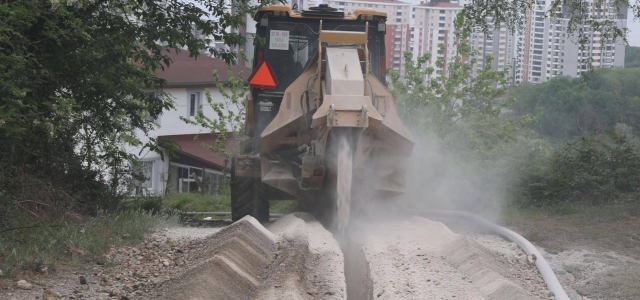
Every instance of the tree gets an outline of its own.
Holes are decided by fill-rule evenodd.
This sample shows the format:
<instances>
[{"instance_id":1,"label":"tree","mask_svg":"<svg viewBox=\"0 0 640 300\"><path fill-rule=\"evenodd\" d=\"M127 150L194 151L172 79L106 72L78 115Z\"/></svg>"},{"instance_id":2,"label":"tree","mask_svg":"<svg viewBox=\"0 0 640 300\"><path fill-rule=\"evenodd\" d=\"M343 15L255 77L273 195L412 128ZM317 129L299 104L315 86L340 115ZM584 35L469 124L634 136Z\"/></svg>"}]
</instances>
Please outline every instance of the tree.
<instances>
[{"instance_id":1,"label":"tree","mask_svg":"<svg viewBox=\"0 0 640 300\"><path fill-rule=\"evenodd\" d=\"M639 68L640 66L640 47L627 46L625 50L625 60L624 67L627 68Z\"/></svg>"},{"instance_id":2,"label":"tree","mask_svg":"<svg viewBox=\"0 0 640 300\"><path fill-rule=\"evenodd\" d=\"M398 104L399 112L404 120L417 131L433 133L445 147L484 159L489 158L504 149L505 143L514 138L514 132L534 119L528 115L523 115L516 118L505 118L506 109L513 104L516 99L507 96L508 84L506 70L496 70L491 67L492 56L487 56L483 67L477 70L476 76L472 76L473 67L478 62L468 42L471 29L465 25L467 21L465 14L459 14L455 21L455 36L456 54L451 63L447 63L441 58L436 58L435 65L444 72L436 75L435 68L425 66L432 59L428 53L414 60L410 52L405 53L405 65L406 73L403 79L397 71L390 71L391 79L392 93ZM438 45L442 50L444 45Z\"/></svg>"},{"instance_id":3,"label":"tree","mask_svg":"<svg viewBox=\"0 0 640 300\"><path fill-rule=\"evenodd\" d=\"M629 127L623 129L624 136L612 130L600 136L584 136L568 142L566 146L558 148L533 170L521 178L515 189L519 197L519 204L525 206L540 206L564 203L578 203L594 205L603 204L615 204L638 201L638 193L640 189L640 149L629 140Z\"/></svg>"},{"instance_id":4,"label":"tree","mask_svg":"<svg viewBox=\"0 0 640 300\"><path fill-rule=\"evenodd\" d=\"M245 81L242 72L235 77L230 67L228 71L229 83L226 85L218 81L219 76L215 70L212 75L217 83L216 87L222 96L222 102L217 102L212 98L209 90L205 90L205 96L208 104L212 107L215 114L214 116L206 116L201 109L193 120L181 116L180 119L189 124L197 125L203 128L207 128L215 139L214 145L203 143L204 147L225 157L225 164L228 164L236 149L228 149L226 141L232 137L237 141L243 135L245 127L245 122L246 104L245 97L249 91L249 87Z\"/></svg>"},{"instance_id":5,"label":"tree","mask_svg":"<svg viewBox=\"0 0 640 300\"><path fill-rule=\"evenodd\" d=\"M226 28L244 26L243 17L267 1L253 5L247 0L218 1L200 0L185 1L123 0L94 1L90 0L8 0L0 3L0 154L0 190L4 203L20 204L21 199L43 199L39 205L27 209L35 212L46 204L83 202L90 207L105 196L97 192L116 193L121 187L120 179L129 169L131 156L123 150L123 143L137 144L142 148L158 149L155 139L143 144L135 139L135 131L147 132L153 125L145 121L148 116L154 118L173 105L169 96L161 93L155 97L143 92L143 88L158 87L165 83L154 73L172 64L167 55L170 51L188 51L194 56L207 53L233 63L237 54L213 47L213 40L219 40L232 47L245 43L241 34L227 32ZM33 190L50 191L50 197L29 197ZM191 33L198 30L206 38L197 38Z\"/></svg>"},{"instance_id":6,"label":"tree","mask_svg":"<svg viewBox=\"0 0 640 300\"><path fill-rule=\"evenodd\" d=\"M508 166L510 162L512 150L521 135L520 130L534 120L530 115L515 116L510 111L515 99L507 95L508 85L507 70L492 70L491 57L486 57L484 66L475 69L477 59L468 42L471 29L462 25L467 22L463 14L458 14L455 21L455 38L456 54L449 63L440 58L433 58L427 55L414 59L411 53L405 53L405 75L403 79L398 72L390 71L391 79L390 88L402 120L416 136L416 145L407 170L407 190L405 202L419 201L414 205L427 206L431 209L459 209L483 213L493 213L506 196L505 187L510 179ZM443 72L438 74L436 67ZM435 67L429 65L430 60Z\"/></svg>"},{"instance_id":7,"label":"tree","mask_svg":"<svg viewBox=\"0 0 640 300\"><path fill-rule=\"evenodd\" d=\"M529 84L520 85L511 92L511 96L515 97L519 100L514 107L515 112L525 115L542 112L540 119L532 128L544 137L555 139L564 139L584 135L596 135L612 129L619 123L625 124L637 133L640 128L640 87L637 80L640 76L640 68L626 68L622 69L601 69L590 73L584 79L564 77L556 77L544 83L535 85Z\"/></svg>"}]
</instances>

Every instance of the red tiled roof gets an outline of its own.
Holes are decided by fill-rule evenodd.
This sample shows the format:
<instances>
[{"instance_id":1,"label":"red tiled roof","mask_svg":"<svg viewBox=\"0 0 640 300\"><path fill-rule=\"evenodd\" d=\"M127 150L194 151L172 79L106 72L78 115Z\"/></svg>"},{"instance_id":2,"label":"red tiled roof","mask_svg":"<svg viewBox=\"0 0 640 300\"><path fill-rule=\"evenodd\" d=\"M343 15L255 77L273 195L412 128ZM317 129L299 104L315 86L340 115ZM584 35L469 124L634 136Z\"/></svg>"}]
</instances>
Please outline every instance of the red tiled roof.
<instances>
[{"instance_id":1,"label":"red tiled roof","mask_svg":"<svg viewBox=\"0 0 640 300\"><path fill-rule=\"evenodd\" d=\"M426 3L422 3L418 6L428 7L432 7L451 8L461 8L463 7L455 3L451 3L450 1L444 0L433 0L433 1Z\"/></svg>"},{"instance_id":2,"label":"red tiled roof","mask_svg":"<svg viewBox=\"0 0 640 300\"><path fill-rule=\"evenodd\" d=\"M164 140L171 140L177 143L180 147L176 151L178 154L187 156L200 161L204 163L213 165L221 169L221 170L225 168L225 157L221 154L215 152L202 144L204 143L207 145L214 146L215 144L217 135L208 134L195 134L173 135L159 136L157 141L161 142ZM234 137L230 136L225 142L225 150L234 151L238 150L238 145ZM227 168L231 166L228 164Z\"/></svg>"},{"instance_id":3,"label":"red tiled roof","mask_svg":"<svg viewBox=\"0 0 640 300\"><path fill-rule=\"evenodd\" d=\"M224 83L229 81L228 74L228 70L229 66L222 60L202 54L195 58L189 56L189 52L185 50L178 53L172 52L167 55L172 61L168 68L165 64L164 70L159 69L157 72L159 77L167 80L169 86L182 85L211 85L215 84L214 78L212 74L216 69L220 81ZM236 77L241 73L245 81L251 75L251 69L240 65L232 65L233 76Z\"/></svg>"}]
</instances>

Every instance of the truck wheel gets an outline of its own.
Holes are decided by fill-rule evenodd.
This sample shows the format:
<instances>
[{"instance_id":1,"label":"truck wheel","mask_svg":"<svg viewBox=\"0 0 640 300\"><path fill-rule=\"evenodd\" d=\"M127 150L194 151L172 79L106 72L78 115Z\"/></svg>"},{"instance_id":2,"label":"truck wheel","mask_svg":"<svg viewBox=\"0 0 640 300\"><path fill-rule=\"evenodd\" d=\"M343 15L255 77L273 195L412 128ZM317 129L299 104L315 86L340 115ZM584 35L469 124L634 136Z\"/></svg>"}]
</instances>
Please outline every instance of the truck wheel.
<instances>
[{"instance_id":1,"label":"truck wheel","mask_svg":"<svg viewBox=\"0 0 640 300\"><path fill-rule=\"evenodd\" d=\"M266 198L262 190L263 184L259 178L241 177L236 177L234 173L235 168L232 168L231 181L231 201L232 221L236 221L248 215L252 216L261 222L269 222L269 202Z\"/></svg>"}]
</instances>

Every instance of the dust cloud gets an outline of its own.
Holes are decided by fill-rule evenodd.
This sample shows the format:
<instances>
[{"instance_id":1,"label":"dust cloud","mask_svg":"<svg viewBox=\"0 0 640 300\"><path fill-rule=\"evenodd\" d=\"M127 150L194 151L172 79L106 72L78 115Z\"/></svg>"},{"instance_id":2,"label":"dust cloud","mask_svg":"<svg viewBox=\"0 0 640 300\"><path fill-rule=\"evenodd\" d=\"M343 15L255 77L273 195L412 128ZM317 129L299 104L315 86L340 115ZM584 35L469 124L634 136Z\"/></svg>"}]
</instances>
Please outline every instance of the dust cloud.
<instances>
[{"instance_id":1,"label":"dust cloud","mask_svg":"<svg viewBox=\"0 0 640 300\"><path fill-rule=\"evenodd\" d=\"M469 157L453 154L448 147L443 146L433 135L425 134L415 135L416 141L414 149L406 170L406 190L404 195L398 197L397 201L406 206L434 210L461 210L482 215L495 220L500 216L503 206L507 198L507 190L510 181L509 168L505 162L481 162Z\"/></svg>"},{"instance_id":2,"label":"dust cloud","mask_svg":"<svg viewBox=\"0 0 640 300\"><path fill-rule=\"evenodd\" d=\"M535 267L526 263L525 256L515 245L501 240L494 242L501 247L509 250L509 257L505 262L491 250L475 242L466 232L466 224L450 224L465 230L458 233L436 220L429 220L416 215L415 209L438 210L460 210L479 214L494 220L498 219L507 193L509 168L501 168L502 162L479 162L459 155L426 134L414 134L415 146L410 158L398 159L397 163L405 165L405 194L397 197L384 199L376 196L371 178L373 172L368 172L363 181L354 180L351 215L346 233L333 233L340 245L345 258L344 271L347 289L347 299L451 299L455 297L459 299L548 299L549 292L545 287ZM523 274L535 279L535 283L522 281Z\"/></svg>"},{"instance_id":3,"label":"dust cloud","mask_svg":"<svg viewBox=\"0 0 640 300\"><path fill-rule=\"evenodd\" d=\"M460 210L478 214L491 220L498 221L507 199L508 189L511 179L509 175L511 169L506 161L492 162L479 162L467 157L452 153L449 148L444 146L432 135L425 133L416 134L414 130L415 145L411 156L397 162L405 166L405 194L396 197L383 199L373 193L374 188L367 179L363 182L354 182L353 192L351 219L370 220L383 219L391 217L400 219L408 217L407 213L411 214L412 209L441 210Z\"/></svg>"}]
</instances>

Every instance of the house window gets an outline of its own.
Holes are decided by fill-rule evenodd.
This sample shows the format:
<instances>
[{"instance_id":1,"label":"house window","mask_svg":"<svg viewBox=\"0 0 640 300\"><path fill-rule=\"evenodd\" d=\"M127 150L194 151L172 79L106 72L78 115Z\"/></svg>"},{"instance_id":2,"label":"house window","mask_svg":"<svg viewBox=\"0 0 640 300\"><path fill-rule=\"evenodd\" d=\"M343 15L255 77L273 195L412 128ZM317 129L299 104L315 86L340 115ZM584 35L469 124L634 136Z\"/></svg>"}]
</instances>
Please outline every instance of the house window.
<instances>
[{"instance_id":1,"label":"house window","mask_svg":"<svg viewBox=\"0 0 640 300\"><path fill-rule=\"evenodd\" d=\"M220 193L224 180L224 175L218 172L200 168L194 167L171 164L167 191L175 193L188 193L203 192L212 195L217 195Z\"/></svg>"},{"instance_id":2,"label":"house window","mask_svg":"<svg viewBox=\"0 0 640 300\"><path fill-rule=\"evenodd\" d=\"M193 117L197 115L197 111L202 109L201 98L201 93L199 92L191 92L189 93L188 106L188 115L189 117Z\"/></svg>"},{"instance_id":3,"label":"house window","mask_svg":"<svg viewBox=\"0 0 640 300\"><path fill-rule=\"evenodd\" d=\"M135 192L137 194L143 193L143 191L147 191L151 190L153 186L152 182L153 178L153 171L154 161L142 161L132 166L133 180L132 179Z\"/></svg>"}]
</instances>

